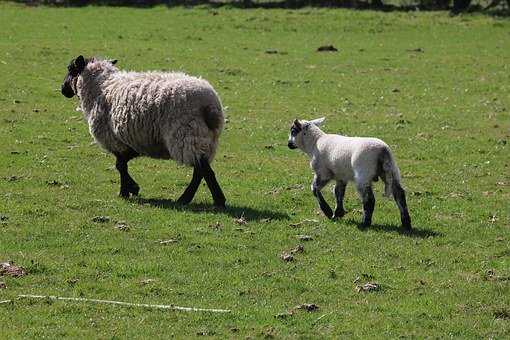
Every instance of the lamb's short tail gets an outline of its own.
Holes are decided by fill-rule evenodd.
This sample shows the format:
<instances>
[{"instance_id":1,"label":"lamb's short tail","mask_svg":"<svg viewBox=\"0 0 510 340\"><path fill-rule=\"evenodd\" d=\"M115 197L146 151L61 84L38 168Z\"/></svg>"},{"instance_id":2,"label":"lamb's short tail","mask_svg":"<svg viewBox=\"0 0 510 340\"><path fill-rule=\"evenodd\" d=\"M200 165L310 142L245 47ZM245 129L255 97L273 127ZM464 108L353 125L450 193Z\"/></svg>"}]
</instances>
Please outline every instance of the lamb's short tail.
<instances>
[{"instance_id":1,"label":"lamb's short tail","mask_svg":"<svg viewBox=\"0 0 510 340\"><path fill-rule=\"evenodd\" d=\"M380 177L381 177L385 184L384 196L391 198L393 197L393 188L396 186L400 186L400 172L398 167L389 149L383 148L379 156L379 168L381 171Z\"/></svg>"}]
</instances>

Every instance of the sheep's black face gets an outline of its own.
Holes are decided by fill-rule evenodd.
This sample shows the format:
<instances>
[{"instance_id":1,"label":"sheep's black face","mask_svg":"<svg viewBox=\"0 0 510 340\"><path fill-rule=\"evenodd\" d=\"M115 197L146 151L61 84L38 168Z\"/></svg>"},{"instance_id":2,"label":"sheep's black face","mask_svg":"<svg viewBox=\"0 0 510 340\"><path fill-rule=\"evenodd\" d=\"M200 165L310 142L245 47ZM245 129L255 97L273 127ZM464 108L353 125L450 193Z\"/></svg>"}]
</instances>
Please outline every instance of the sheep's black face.
<instances>
[{"instance_id":1,"label":"sheep's black face","mask_svg":"<svg viewBox=\"0 0 510 340\"><path fill-rule=\"evenodd\" d=\"M291 127L290 132L288 143L288 147L291 149L296 149L297 147L296 142L296 138L302 130L302 124L296 119Z\"/></svg>"},{"instance_id":2,"label":"sheep's black face","mask_svg":"<svg viewBox=\"0 0 510 340\"><path fill-rule=\"evenodd\" d=\"M76 93L76 85L78 77L85 67L86 66L86 62L83 56L80 56L72 60L68 66L68 72L61 87L61 92L64 96L68 98L72 98Z\"/></svg>"}]
</instances>

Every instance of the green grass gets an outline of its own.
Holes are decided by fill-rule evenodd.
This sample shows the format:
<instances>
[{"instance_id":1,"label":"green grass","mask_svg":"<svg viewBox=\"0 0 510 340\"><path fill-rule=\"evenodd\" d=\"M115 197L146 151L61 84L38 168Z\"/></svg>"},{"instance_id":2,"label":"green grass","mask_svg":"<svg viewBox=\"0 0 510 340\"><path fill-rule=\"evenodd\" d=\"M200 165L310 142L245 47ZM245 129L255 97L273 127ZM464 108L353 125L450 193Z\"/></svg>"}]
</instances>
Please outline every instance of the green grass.
<instances>
[{"instance_id":1,"label":"green grass","mask_svg":"<svg viewBox=\"0 0 510 340\"><path fill-rule=\"evenodd\" d=\"M510 149L510 22L478 15L449 18L446 12L388 14L339 10L259 10L162 8L144 9L93 7L75 9L33 8L3 3L0 7L0 174L0 261L12 260L30 273L22 278L0 277L8 287L0 290L0 300L15 298L19 294L43 294L233 310L230 314L185 313L77 303L24 300L0 306L0 338L65 337L128 338L211 335L217 337L409 337L502 338L510 336ZM141 199L126 201L117 197L119 184L113 158L94 145L75 101L64 98L59 92L68 61L80 54L116 57L121 68L140 70L163 69L182 70L208 79L220 93L229 119L214 166L231 208L219 213L210 208L212 199L203 185L190 208L176 209L171 207L191 178L191 170L168 162L142 158L131 162L131 173L141 186ZM286 148L288 129L293 118L312 118L327 116L325 131L383 138L393 149L401 169L416 232L410 236L399 233L399 215L393 202L382 199L378 183L373 228L361 232L356 226L361 217L361 204L350 185L345 202L349 212L342 221L331 222L321 216L309 188L312 177L305 154ZM305 302L319 305L317 312L298 311L284 319L275 316ZM302 243L305 250L291 263L281 261L279 254ZM378 292L358 293L355 286L370 281L382 285ZM317 46L333 43L340 53L316 53ZM94 216L110 216L108 223L93 223ZM122 220L131 228L127 232L114 228ZM298 241L299 234L313 235L313 241ZM307 219L319 221L294 227L290 225ZM176 243L161 246L159 240L176 239ZM247 225L234 222L243 214ZM332 203L329 187L325 197ZM279 54L264 53L275 48Z\"/></svg>"}]
</instances>

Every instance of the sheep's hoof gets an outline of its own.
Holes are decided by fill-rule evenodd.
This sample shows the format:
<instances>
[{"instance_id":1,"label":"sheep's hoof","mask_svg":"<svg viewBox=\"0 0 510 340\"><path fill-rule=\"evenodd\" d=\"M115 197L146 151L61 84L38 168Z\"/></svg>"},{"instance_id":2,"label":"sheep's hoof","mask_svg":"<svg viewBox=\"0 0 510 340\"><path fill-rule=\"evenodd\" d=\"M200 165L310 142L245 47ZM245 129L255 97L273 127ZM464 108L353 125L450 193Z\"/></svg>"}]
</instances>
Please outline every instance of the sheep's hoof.
<instances>
[{"instance_id":1,"label":"sheep's hoof","mask_svg":"<svg viewBox=\"0 0 510 340\"><path fill-rule=\"evenodd\" d=\"M138 196L140 189L140 187L136 184L134 184L128 187L129 194L130 193L135 196Z\"/></svg>"},{"instance_id":2,"label":"sheep's hoof","mask_svg":"<svg viewBox=\"0 0 510 340\"><path fill-rule=\"evenodd\" d=\"M120 191L119 196L123 198L129 198L130 196L130 194L134 196L138 196L139 192L140 189L138 185L134 185L126 187L120 189Z\"/></svg>"},{"instance_id":3,"label":"sheep's hoof","mask_svg":"<svg viewBox=\"0 0 510 340\"><path fill-rule=\"evenodd\" d=\"M413 230L411 229L404 228L401 232L401 234L405 235L410 236L413 234Z\"/></svg>"},{"instance_id":4,"label":"sheep's hoof","mask_svg":"<svg viewBox=\"0 0 510 340\"><path fill-rule=\"evenodd\" d=\"M119 197L126 199L129 198L130 194L128 190L121 189L120 194L119 192Z\"/></svg>"},{"instance_id":5,"label":"sheep's hoof","mask_svg":"<svg viewBox=\"0 0 510 340\"><path fill-rule=\"evenodd\" d=\"M176 202L177 205L181 205L182 206L186 205L190 203L192 199L186 197L182 197L182 195Z\"/></svg>"},{"instance_id":6,"label":"sheep's hoof","mask_svg":"<svg viewBox=\"0 0 510 340\"><path fill-rule=\"evenodd\" d=\"M225 210L226 208L225 201L221 202L214 202L214 207L218 210Z\"/></svg>"}]
</instances>

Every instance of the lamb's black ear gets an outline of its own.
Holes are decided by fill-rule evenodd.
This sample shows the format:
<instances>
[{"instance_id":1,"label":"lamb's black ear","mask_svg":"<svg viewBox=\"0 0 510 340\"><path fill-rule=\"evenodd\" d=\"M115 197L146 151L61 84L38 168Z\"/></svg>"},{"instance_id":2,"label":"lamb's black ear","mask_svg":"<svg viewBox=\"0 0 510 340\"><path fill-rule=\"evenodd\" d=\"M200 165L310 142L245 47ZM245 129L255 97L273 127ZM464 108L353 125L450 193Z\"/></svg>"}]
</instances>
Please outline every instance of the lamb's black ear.
<instances>
[{"instance_id":1,"label":"lamb's black ear","mask_svg":"<svg viewBox=\"0 0 510 340\"><path fill-rule=\"evenodd\" d=\"M116 59L112 59L114 60L110 60L110 63L113 65L117 64L118 60Z\"/></svg>"},{"instance_id":2,"label":"lamb's black ear","mask_svg":"<svg viewBox=\"0 0 510 340\"><path fill-rule=\"evenodd\" d=\"M295 119L293 123L293 125L297 127L298 128L302 128L302 126L301 122L297 119Z\"/></svg>"}]
</instances>

